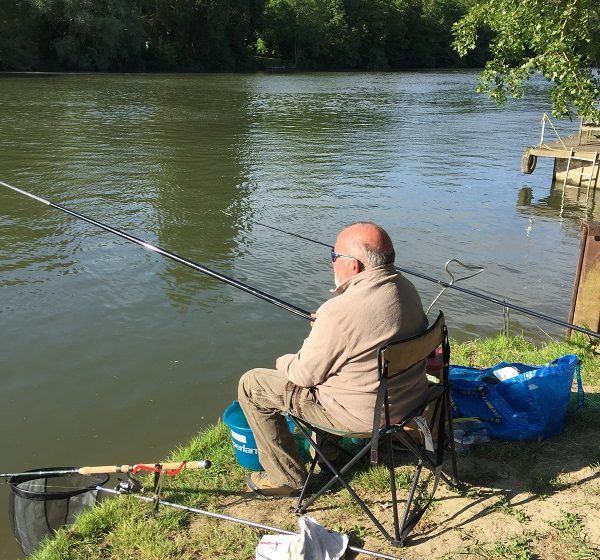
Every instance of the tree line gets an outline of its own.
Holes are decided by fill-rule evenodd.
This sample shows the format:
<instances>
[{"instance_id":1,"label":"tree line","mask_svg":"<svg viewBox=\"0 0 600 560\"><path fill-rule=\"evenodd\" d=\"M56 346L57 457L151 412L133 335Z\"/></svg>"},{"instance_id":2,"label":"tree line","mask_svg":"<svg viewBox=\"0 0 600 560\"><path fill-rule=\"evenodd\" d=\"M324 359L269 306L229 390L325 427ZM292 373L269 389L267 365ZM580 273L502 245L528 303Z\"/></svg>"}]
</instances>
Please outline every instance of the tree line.
<instances>
[{"instance_id":1,"label":"tree line","mask_svg":"<svg viewBox=\"0 0 600 560\"><path fill-rule=\"evenodd\" d=\"M0 71L90 71L113 72L158 71L248 71L282 65L304 70L390 70L416 68L482 66L486 59L488 38L484 29L473 50L461 59L452 46L453 38L452 26L475 4L475 0L0 0Z\"/></svg>"}]
</instances>

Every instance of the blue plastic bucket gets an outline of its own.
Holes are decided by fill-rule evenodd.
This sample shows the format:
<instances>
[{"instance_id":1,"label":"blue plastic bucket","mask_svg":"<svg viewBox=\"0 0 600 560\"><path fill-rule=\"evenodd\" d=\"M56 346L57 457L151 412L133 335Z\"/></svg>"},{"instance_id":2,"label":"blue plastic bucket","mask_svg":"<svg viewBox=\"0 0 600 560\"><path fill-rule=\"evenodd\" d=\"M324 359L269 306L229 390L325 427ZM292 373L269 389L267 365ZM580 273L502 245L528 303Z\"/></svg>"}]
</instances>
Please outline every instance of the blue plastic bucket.
<instances>
[{"instance_id":1,"label":"blue plastic bucket","mask_svg":"<svg viewBox=\"0 0 600 560\"><path fill-rule=\"evenodd\" d=\"M223 420L230 430L235 456L238 463L243 467L250 470L262 470L258 457L258 451L253 433L237 400L228 406L223 415Z\"/></svg>"},{"instance_id":2,"label":"blue plastic bucket","mask_svg":"<svg viewBox=\"0 0 600 560\"><path fill-rule=\"evenodd\" d=\"M229 427L236 460L244 468L258 471L263 469L259 461L256 443L253 433L237 400L235 400L228 406L223 415L223 421ZM293 423L286 417L290 431L293 432Z\"/></svg>"}]
</instances>

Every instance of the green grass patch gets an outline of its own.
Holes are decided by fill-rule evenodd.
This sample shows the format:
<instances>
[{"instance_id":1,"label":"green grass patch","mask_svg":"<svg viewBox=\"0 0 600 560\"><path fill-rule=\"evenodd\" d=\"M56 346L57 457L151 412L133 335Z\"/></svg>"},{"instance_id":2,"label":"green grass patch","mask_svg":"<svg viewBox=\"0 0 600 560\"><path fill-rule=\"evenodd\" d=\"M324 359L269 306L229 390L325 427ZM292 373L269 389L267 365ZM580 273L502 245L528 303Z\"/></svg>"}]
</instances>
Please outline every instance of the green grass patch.
<instances>
[{"instance_id":1,"label":"green grass patch","mask_svg":"<svg viewBox=\"0 0 600 560\"><path fill-rule=\"evenodd\" d=\"M551 495L559 489L558 483L554 480L542 474L534 473L527 479L527 490L539 498L543 499Z\"/></svg>"},{"instance_id":2,"label":"green grass patch","mask_svg":"<svg viewBox=\"0 0 600 560\"><path fill-rule=\"evenodd\" d=\"M186 532L190 517L187 513L162 506L157 517L152 515L152 504L142 502L134 496L123 495L116 498L108 497L92 510L81 515L73 526L58 531L54 539L46 541L31 558L35 560L75 560L108 558L177 560L197 557L198 546L197 536L192 538ZM219 497L230 492L240 492L246 472L237 463L234 456L228 429L222 422L200 433L187 445L176 448L166 461L210 460L213 465L210 469L183 471L176 477L165 477L161 498L166 500L193 507L218 507ZM152 477L147 475L143 479L146 491L151 493ZM237 549L246 542L256 544L255 531L250 531L253 536L242 540ZM216 550L225 545L216 546L217 537L211 546ZM226 523L220 523L223 532ZM222 558L229 557L223 552Z\"/></svg>"},{"instance_id":3,"label":"green grass patch","mask_svg":"<svg viewBox=\"0 0 600 560\"><path fill-rule=\"evenodd\" d=\"M352 484L357 491L362 490L366 492L379 493L383 493L388 491L390 487L390 481L388 467L377 465L356 474L352 478ZM412 469L408 468L400 468L395 470L395 480L397 489L408 489L412 478Z\"/></svg>"},{"instance_id":4,"label":"green grass patch","mask_svg":"<svg viewBox=\"0 0 600 560\"><path fill-rule=\"evenodd\" d=\"M515 507L511 505L507 497L504 496L489 508L491 511L495 511L503 514L511 516L521 523L526 523L530 521L530 516L520 509Z\"/></svg>"},{"instance_id":5,"label":"green grass patch","mask_svg":"<svg viewBox=\"0 0 600 560\"><path fill-rule=\"evenodd\" d=\"M488 560L532 560L535 558L532 547L536 537L534 533L526 533L525 535L516 537L505 541L499 540L492 543L477 543L467 546L463 553L473 555L477 558Z\"/></svg>"},{"instance_id":6,"label":"green grass patch","mask_svg":"<svg viewBox=\"0 0 600 560\"><path fill-rule=\"evenodd\" d=\"M501 334L491 338L460 343L452 342L451 347L451 363L482 368L490 367L501 361L523 363L535 365L547 363L562 355L569 354L576 354L581 359L581 371L584 382L589 385L600 385L600 360L598 356L598 350L597 341L591 341L584 335L576 333L568 341L547 343L539 347L528 341L522 336L513 336L507 337Z\"/></svg>"},{"instance_id":7,"label":"green grass patch","mask_svg":"<svg viewBox=\"0 0 600 560\"><path fill-rule=\"evenodd\" d=\"M597 560L600 556L600 550L591 544L584 532L584 528L580 517L572 512L561 511L561 516L558 520L548 523L558 531L562 540L567 543L571 551L571 558L574 560Z\"/></svg>"}]
</instances>

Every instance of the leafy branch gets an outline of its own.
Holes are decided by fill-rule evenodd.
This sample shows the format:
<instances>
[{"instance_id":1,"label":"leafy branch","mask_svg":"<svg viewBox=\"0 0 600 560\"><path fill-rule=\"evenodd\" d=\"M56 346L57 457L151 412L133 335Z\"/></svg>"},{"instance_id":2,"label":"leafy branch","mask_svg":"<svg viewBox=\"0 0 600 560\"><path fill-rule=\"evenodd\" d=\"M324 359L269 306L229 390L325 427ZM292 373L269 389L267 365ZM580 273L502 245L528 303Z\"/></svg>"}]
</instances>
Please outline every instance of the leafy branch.
<instances>
[{"instance_id":1,"label":"leafy branch","mask_svg":"<svg viewBox=\"0 0 600 560\"><path fill-rule=\"evenodd\" d=\"M537 71L554 84L550 93L555 117L572 117L577 115L589 121L600 122L600 109L597 103L600 93L600 84L597 71L590 70L591 62L589 54L595 52L598 34L595 28L600 14L600 5L593 0L491 0L480 0L453 27L454 39L453 46L460 56L464 56L476 46L480 32L485 29L491 31L493 37L490 42L491 59L486 63L477 90L486 93L500 104L505 103L509 95L519 99L524 93L524 83Z\"/></svg>"}]
</instances>

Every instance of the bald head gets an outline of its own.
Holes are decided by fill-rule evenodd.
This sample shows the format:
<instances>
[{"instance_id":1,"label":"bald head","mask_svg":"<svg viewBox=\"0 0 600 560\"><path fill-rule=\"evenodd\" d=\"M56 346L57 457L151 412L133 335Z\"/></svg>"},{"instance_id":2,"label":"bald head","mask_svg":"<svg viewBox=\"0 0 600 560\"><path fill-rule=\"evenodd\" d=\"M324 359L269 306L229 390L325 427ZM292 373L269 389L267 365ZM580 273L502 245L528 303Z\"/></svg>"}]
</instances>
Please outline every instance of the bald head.
<instances>
[{"instance_id":1,"label":"bald head","mask_svg":"<svg viewBox=\"0 0 600 560\"><path fill-rule=\"evenodd\" d=\"M347 227L341 231L337 238L335 248L338 252L352 255L362 263L365 269L373 268L379 266L393 263L395 258L395 254L392 242L386 231L382 228L373 223L367 222L357 222Z\"/></svg>"}]
</instances>

